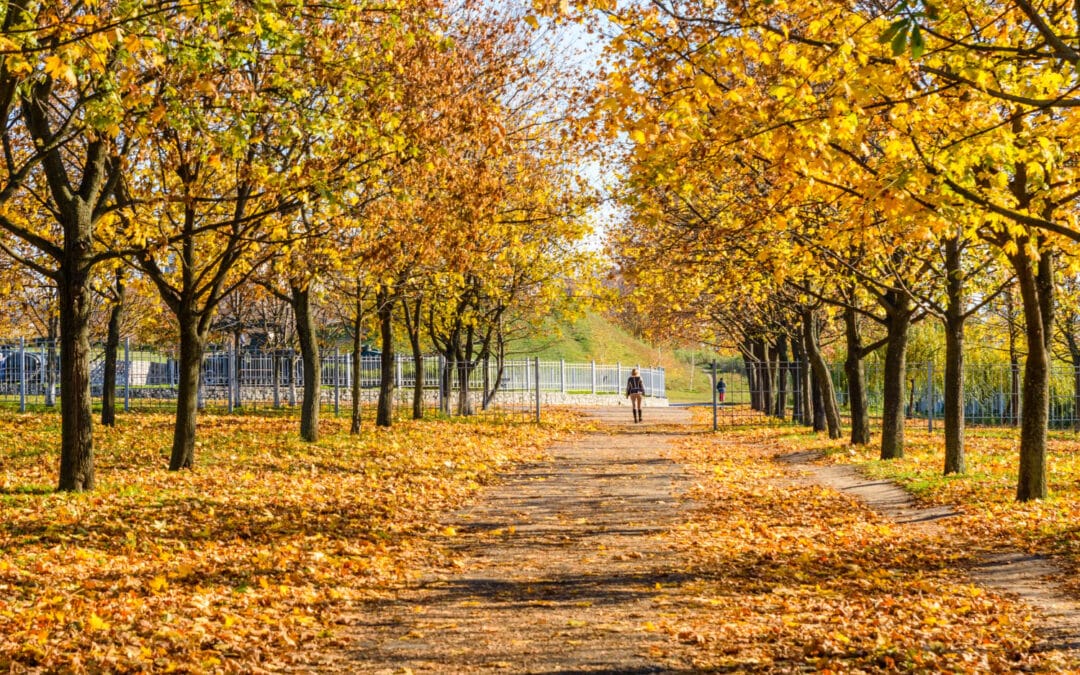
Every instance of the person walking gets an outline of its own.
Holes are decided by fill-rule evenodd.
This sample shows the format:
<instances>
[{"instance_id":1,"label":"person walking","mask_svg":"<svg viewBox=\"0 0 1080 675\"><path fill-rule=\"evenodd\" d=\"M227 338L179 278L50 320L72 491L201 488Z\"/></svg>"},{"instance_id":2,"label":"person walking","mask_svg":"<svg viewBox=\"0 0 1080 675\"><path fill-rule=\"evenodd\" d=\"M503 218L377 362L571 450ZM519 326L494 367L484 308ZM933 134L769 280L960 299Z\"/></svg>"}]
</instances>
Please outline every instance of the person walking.
<instances>
[{"instance_id":1,"label":"person walking","mask_svg":"<svg viewBox=\"0 0 1080 675\"><path fill-rule=\"evenodd\" d=\"M716 385L717 397L719 403L723 403L725 398L726 388L726 384L723 378L720 378Z\"/></svg>"},{"instance_id":2,"label":"person walking","mask_svg":"<svg viewBox=\"0 0 1080 675\"><path fill-rule=\"evenodd\" d=\"M635 424L642 421L642 401L645 391L644 384L637 368L634 368L627 382L626 395L631 401Z\"/></svg>"}]
</instances>

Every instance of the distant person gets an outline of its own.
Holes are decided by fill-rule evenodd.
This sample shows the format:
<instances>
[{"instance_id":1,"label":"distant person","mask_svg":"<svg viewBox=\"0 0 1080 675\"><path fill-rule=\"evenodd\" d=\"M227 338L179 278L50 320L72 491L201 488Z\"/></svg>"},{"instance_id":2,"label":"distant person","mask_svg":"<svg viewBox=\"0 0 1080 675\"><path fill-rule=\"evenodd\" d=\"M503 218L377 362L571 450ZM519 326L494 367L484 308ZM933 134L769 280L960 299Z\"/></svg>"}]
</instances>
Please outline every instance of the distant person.
<instances>
[{"instance_id":1,"label":"distant person","mask_svg":"<svg viewBox=\"0 0 1080 675\"><path fill-rule=\"evenodd\" d=\"M719 403L723 403L725 398L726 388L726 384L722 376L717 382L716 386L717 398Z\"/></svg>"},{"instance_id":2,"label":"distant person","mask_svg":"<svg viewBox=\"0 0 1080 675\"><path fill-rule=\"evenodd\" d=\"M645 391L643 380L639 375L638 369L634 368L627 382L626 395L631 401L635 424L642 421L642 401Z\"/></svg>"}]
</instances>

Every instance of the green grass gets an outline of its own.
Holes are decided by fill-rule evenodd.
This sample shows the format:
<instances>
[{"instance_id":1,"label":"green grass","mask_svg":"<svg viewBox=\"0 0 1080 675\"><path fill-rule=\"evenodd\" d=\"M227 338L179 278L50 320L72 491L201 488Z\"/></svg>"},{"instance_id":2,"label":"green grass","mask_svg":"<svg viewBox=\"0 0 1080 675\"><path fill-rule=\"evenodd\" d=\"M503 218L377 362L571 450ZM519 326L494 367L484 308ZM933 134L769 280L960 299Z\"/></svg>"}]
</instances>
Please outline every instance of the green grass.
<instances>
[{"instance_id":1,"label":"green grass","mask_svg":"<svg viewBox=\"0 0 1080 675\"><path fill-rule=\"evenodd\" d=\"M673 402L695 402L711 400L710 377L700 355L692 366L688 354L665 347L659 348L639 339L619 326L595 313L589 313L578 320L567 324L546 323L541 331L542 336L519 340L512 345L514 355L537 355L543 360L564 360L568 362L586 363L592 361L604 364L620 363L625 366L653 367L658 365L665 368L668 398ZM729 378L729 391L733 388Z\"/></svg>"}]
</instances>

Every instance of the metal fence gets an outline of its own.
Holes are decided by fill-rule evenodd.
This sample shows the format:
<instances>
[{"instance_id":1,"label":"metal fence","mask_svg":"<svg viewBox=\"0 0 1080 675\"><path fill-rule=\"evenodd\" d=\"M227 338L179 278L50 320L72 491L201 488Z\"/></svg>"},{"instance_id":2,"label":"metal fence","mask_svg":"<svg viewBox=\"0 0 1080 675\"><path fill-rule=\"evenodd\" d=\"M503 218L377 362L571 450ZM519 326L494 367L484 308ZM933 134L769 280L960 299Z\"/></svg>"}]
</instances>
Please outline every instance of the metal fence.
<instances>
[{"instance_id":1,"label":"metal fence","mask_svg":"<svg viewBox=\"0 0 1080 675\"><path fill-rule=\"evenodd\" d=\"M548 403L570 402L579 394L613 395L623 392L631 366L521 359L450 364L442 356L424 356L419 368L411 355L397 354L393 364L395 407L412 406L415 384L421 381L423 408L450 414L470 414L480 411L511 411L532 414L541 398ZM203 359L199 397L199 406L230 411L239 408L286 408L300 404L305 376L300 355L296 350L208 349ZM53 342L41 340L0 342L0 402L17 404L21 411L36 406L55 406L61 394L59 384L59 347ZM116 371L116 402L125 410L174 406L180 377L178 361L174 354L153 349L139 349L125 343L119 350ZM382 368L381 355L365 355L355 363L352 354L332 349L321 352L321 403L337 412L351 405L354 378L359 378L361 403L369 406L377 400ZM94 347L90 377L92 397L101 398L105 376L104 347ZM665 377L663 368L639 368L648 397L665 397Z\"/></svg>"},{"instance_id":2,"label":"metal fence","mask_svg":"<svg viewBox=\"0 0 1080 675\"><path fill-rule=\"evenodd\" d=\"M742 360L731 359L717 364L717 380L723 379L725 392L718 404L718 423L749 424L764 420L764 415L760 410L768 397L773 414L783 409L785 418L791 417L801 393L803 364L794 361L775 364L752 363L748 365ZM964 411L966 424L981 426L1018 426L1023 405L1022 396L1023 365L981 364L966 365L964 375ZM931 429L942 420L944 413L944 371L939 364L928 362L908 362L905 373L905 411L907 419L924 421ZM1080 430L1080 369L1057 361L1051 368L1050 402L1050 428ZM864 365L868 411L871 418L880 418L883 409L884 369L881 363L871 362ZM842 414L850 414L849 382L842 364L830 364L830 374Z\"/></svg>"}]
</instances>

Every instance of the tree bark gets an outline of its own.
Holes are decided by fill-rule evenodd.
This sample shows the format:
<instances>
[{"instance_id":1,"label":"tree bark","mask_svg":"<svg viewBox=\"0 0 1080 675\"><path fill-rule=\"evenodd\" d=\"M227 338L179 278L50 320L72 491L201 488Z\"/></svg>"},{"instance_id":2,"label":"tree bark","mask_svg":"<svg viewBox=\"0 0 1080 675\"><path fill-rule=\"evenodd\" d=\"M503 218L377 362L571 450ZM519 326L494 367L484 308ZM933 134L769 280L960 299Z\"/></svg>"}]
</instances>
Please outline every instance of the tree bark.
<instances>
[{"instance_id":1,"label":"tree bark","mask_svg":"<svg viewBox=\"0 0 1080 675\"><path fill-rule=\"evenodd\" d=\"M194 448L198 402L198 393L201 377L202 361L205 349L205 337L199 334L197 318L186 312L182 312L178 317L180 332L179 379L176 417L174 426L173 443L169 469L175 471L192 467L194 463Z\"/></svg>"},{"instance_id":2,"label":"tree bark","mask_svg":"<svg viewBox=\"0 0 1080 675\"><path fill-rule=\"evenodd\" d=\"M810 372L803 344L802 329L800 327L797 338L793 342L796 366L795 376L798 382L798 391L796 391L794 416L796 420L806 425L812 425L812 396L810 376Z\"/></svg>"},{"instance_id":3,"label":"tree bark","mask_svg":"<svg viewBox=\"0 0 1080 675\"><path fill-rule=\"evenodd\" d=\"M965 318L964 313L964 279L961 264L961 250L959 240L954 238L946 241L947 304L945 315L946 346L944 388L945 475L966 473L964 438L965 419L963 406L964 392L964 360L963 351Z\"/></svg>"},{"instance_id":4,"label":"tree bark","mask_svg":"<svg viewBox=\"0 0 1080 675\"><path fill-rule=\"evenodd\" d=\"M361 416L362 374L362 338L363 300L358 283L353 319L352 365L351 380L351 417L350 434L356 435L361 432L362 420Z\"/></svg>"},{"instance_id":5,"label":"tree bark","mask_svg":"<svg viewBox=\"0 0 1080 675\"><path fill-rule=\"evenodd\" d=\"M321 366L319 349L311 304L310 289L290 286L290 299L295 316L298 340L300 345L302 365L304 379L301 406L300 437L307 442L316 442L319 437L319 416L321 400Z\"/></svg>"},{"instance_id":6,"label":"tree bark","mask_svg":"<svg viewBox=\"0 0 1080 675\"><path fill-rule=\"evenodd\" d=\"M380 373L380 385L377 406L376 425L382 427L388 427L392 426L393 408L393 402L396 374L396 364L393 340L393 317L394 299L389 291L381 288L377 295L377 312L380 324L381 346Z\"/></svg>"},{"instance_id":7,"label":"tree bark","mask_svg":"<svg viewBox=\"0 0 1080 675\"><path fill-rule=\"evenodd\" d=\"M476 366L472 362L474 354L474 328L470 325L466 329L466 339L462 353L457 358L457 364L459 372L459 383L458 414L462 416L471 416L474 412L472 399L469 384L471 373Z\"/></svg>"},{"instance_id":8,"label":"tree bark","mask_svg":"<svg viewBox=\"0 0 1080 675\"><path fill-rule=\"evenodd\" d=\"M820 380L811 368L812 414L812 418L811 425L814 432L827 431L827 425L823 394Z\"/></svg>"},{"instance_id":9,"label":"tree bark","mask_svg":"<svg viewBox=\"0 0 1080 675\"><path fill-rule=\"evenodd\" d=\"M788 351L788 341L786 333L782 333L777 337L775 368L777 379L775 413L776 417L782 420L786 417L788 387L787 384L790 367Z\"/></svg>"},{"instance_id":10,"label":"tree bark","mask_svg":"<svg viewBox=\"0 0 1080 675\"><path fill-rule=\"evenodd\" d=\"M747 341L741 351L744 364L745 374L750 401L750 406L752 410L759 410L759 397L760 393L757 384L757 371L755 365L753 346L752 341Z\"/></svg>"},{"instance_id":11,"label":"tree bark","mask_svg":"<svg viewBox=\"0 0 1080 675\"><path fill-rule=\"evenodd\" d=\"M839 414L830 373L818 346L818 329L816 319L812 311L806 311L802 314L804 333L804 346L822 399L821 404L830 438L837 439L841 437L842 433Z\"/></svg>"},{"instance_id":12,"label":"tree bark","mask_svg":"<svg viewBox=\"0 0 1080 675\"><path fill-rule=\"evenodd\" d=\"M762 404L761 411L766 415L770 415L773 413L774 401L774 375L772 366L771 347L767 340L761 339L759 342L760 356L759 368L761 369L762 393Z\"/></svg>"},{"instance_id":13,"label":"tree bark","mask_svg":"<svg viewBox=\"0 0 1080 675\"><path fill-rule=\"evenodd\" d=\"M117 362L120 338L120 325L124 306L125 294L125 286L121 275L117 274L115 287L116 295L110 312L104 358L104 367L102 387L102 404L101 423L105 426L115 426L116 410L115 402L116 394ZM128 372L127 377L131 378Z\"/></svg>"},{"instance_id":14,"label":"tree bark","mask_svg":"<svg viewBox=\"0 0 1080 675\"><path fill-rule=\"evenodd\" d=\"M1005 417L1008 424L1015 426L1019 425L1020 403L1020 373L1019 356L1017 345L1016 313L1012 287L1005 295L1005 309L1009 324L1008 329L1008 347L1010 368L1009 373L1009 399L1006 406Z\"/></svg>"},{"instance_id":15,"label":"tree bark","mask_svg":"<svg viewBox=\"0 0 1080 675\"><path fill-rule=\"evenodd\" d=\"M1053 265L1050 253L1044 251L1037 265L1030 260L1027 251L1027 242L1021 242L1018 253L1011 257L1021 292L1028 352L1024 370L1019 467L1019 472L1016 495L1019 502L1047 497L1046 472L1047 430L1049 418L1049 349L1053 315Z\"/></svg>"},{"instance_id":16,"label":"tree bark","mask_svg":"<svg viewBox=\"0 0 1080 675\"><path fill-rule=\"evenodd\" d=\"M403 312L414 364L415 373L413 390L412 411L412 417L417 420L423 419L424 413L423 407L424 387L424 361L420 337L420 325L422 302L422 297L418 295L411 306L407 299L403 299L402 304Z\"/></svg>"},{"instance_id":17,"label":"tree bark","mask_svg":"<svg viewBox=\"0 0 1080 675\"><path fill-rule=\"evenodd\" d=\"M901 458L904 452L905 394L906 386L906 356L911 317L911 299L901 290L891 290L886 295L888 316L886 353L884 367L882 436L880 456L882 460Z\"/></svg>"},{"instance_id":18,"label":"tree bark","mask_svg":"<svg viewBox=\"0 0 1080 675\"><path fill-rule=\"evenodd\" d=\"M91 292L89 280L89 267L84 258L89 252L89 221L85 228L85 247L79 244L84 238L65 237L65 260L58 281L61 355L60 374L62 391L61 402L61 453L58 489L62 491L80 491L93 489L95 480L90 383L90 362L89 323L91 311Z\"/></svg>"},{"instance_id":19,"label":"tree bark","mask_svg":"<svg viewBox=\"0 0 1080 675\"><path fill-rule=\"evenodd\" d=\"M853 445L864 445L870 443L870 426L865 376L863 347L855 308L847 307L844 312L845 330L847 349L847 354L844 365L845 372L848 382L849 406L851 422L850 440Z\"/></svg>"}]
</instances>

